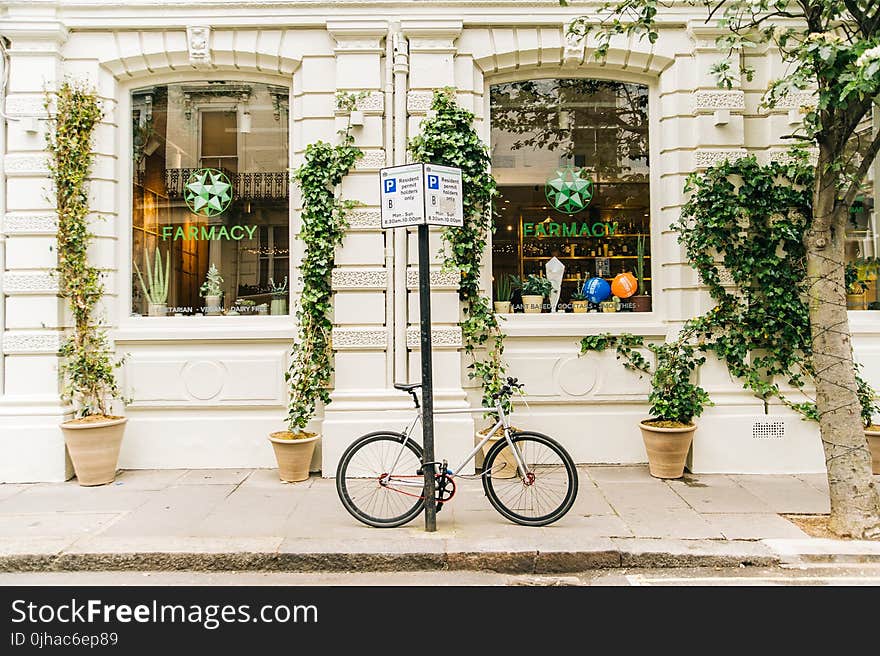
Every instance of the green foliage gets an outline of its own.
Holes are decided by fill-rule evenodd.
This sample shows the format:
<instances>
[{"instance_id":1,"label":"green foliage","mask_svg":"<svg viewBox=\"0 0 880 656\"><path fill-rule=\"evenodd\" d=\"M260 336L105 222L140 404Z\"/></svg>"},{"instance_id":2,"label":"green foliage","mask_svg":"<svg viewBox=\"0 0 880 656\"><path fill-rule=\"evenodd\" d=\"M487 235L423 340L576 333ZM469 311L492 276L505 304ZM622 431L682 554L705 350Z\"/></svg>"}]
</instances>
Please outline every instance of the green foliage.
<instances>
[{"instance_id":1,"label":"green foliage","mask_svg":"<svg viewBox=\"0 0 880 656\"><path fill-rule=\"evenodd\" d=\"M496 301L501 302L509 302L511 299L514 292L514 286L515 278L511 273L506 275L501 275L496 282Z\"/></svg>"},{"instance_id":2,"label":"green foliage","mask_svg":"<svg viewBox=\"0 0 880 656\"><path fill-rule=\"evenodd\" d=\"M741 379L762 400L782 396L774 378L781 377L799 389L810 374L811 334L808 308L804 301L805 253L803 237L811 211L812 172L804 160L796 156L787 164L775 162L763 167L750 155L734 162L724 162L702 173L689 176L684 190L691 194L679 220L672 226L685 248L688 258L717 304L714 309L691 322L714 353L725 362L732 375ZM725 267L734 285L722 281L719 265Z\"/></svg>"},{"instance_id":3,"label":"green foliage","mask_svg":"<svg viewBox=\"0 0 880 656\"><path fill-rule=\"evenodd\" d=\"M636 240L636 254L635 273L638 283L638 295L646 295L645 276L645 262L646 244L647 236L639 233Z\"/></svg>"},{"instance_id":4,"label":"green foliage","mask_svg":"<svg viewBox=\"0 0 880 656\"><path fill-rule=\"evenodd\" d=\"M474 360L469 367L469 377L481 381L483 407L494 407L493 398L500 392L505 380L506 365L503 360L503 335L489 299L482 295L480 288L481 259L486 247L489 230L493 230L492 201L497 192L495 182L489 171L490 157L486 147L473 127L474 114L456 105L454 89L446 88L435 92L432 103L434 118L422 122L422 133L411 140L409 148L413 161L455 167L462 169L464 228L445 228L441 234L449 252L444 263L444 269L460 272L459 297L463 304L464 319L460 322L465 352ZM477 349L485 349L485 354L478 358Z\"/></svg>"},{"instance_id":5,"label":"green foliage","mask_svg":"<svg viewBox=\"0 0 880 656\"><path fill-rule=\"evenodd\" d=\"M212 262L206 275L206 280L200 288L200 294L202 297L213 296L220 296L222 293L222 285L224 281L215 265Z\"/></svg>"},{"instance_id":6,"label":"green foliage","mask_svg":"<svg viewBox=\"0 0 880 656\"><path fill-rule=\"evenodd\" d=\"M144 263L147 275L147 285L145 282L141 271L135 261L134 265L143 292L149 303L154 304L163 304L166 302L168 293L168 282L170 270L170 251L166 253L166 259L164 271L162 267L161 257L158 247L154 253L155 259L154 266L151 265L145 249L143 253Z\"/></svg>"},{"instance_id":7,"label":"green foliage","mask_svg":"<svg viewBox=\"0 0 880 656\"><path fill-rule=\"evenodd\" d=\"M523 280L522 287L522 293L525 295L533 295L545 297L549 296L552 290L552 283L545 277L534 274L530 274Z\"/></svg>"},{"instance_id":8,"label":"green foliage","mask_svg":"<svg viewBox=\"0 0 880 656\"><path fill-rule=\"evenodd\" d=\"M96 306L104 291L100 271L89 263L87 253L93 238L88 225L89 210L87 181L93 161L92 136L103 115L95 90L66 80L55 95L56 109L46 138L51 179L54 187L56 212L58 217L58 272L60 295L68 301L74 320L73 332L60 349L64 399L72 403L78 416L107 415L109 401L119 396L114 370L119 364L112 357L105 330L101 329L94 315ZM51 107L51 97L47 95L46 108Z\"/></svg>"},{"instance_id":9,"label":"green foliage","mask_svg":"<svg viewBox=\"0 0 880 656\"><path fill-rule=\"evenodd\" d=\"M701 355L702 345L694 342L696 335L692 329L683 329L675 341L661 344L645 344L642 337L626 333L618 336L606 334L585 337L581 340L580 349L581 354L613 348L627 369L651 376L651 391L648 397L652 418L691 425L694 418L701 415L705 406L712 404L708 394L703 388L691 382L695 369L705 362L705 357ZM647 348L655 355L654 367L639 349Z\"/></svg>"},{"instance_id":10,"label":"green foliage","mask_svg":"<svg viewBox=\"0 0 880 656\"><path fill-rule=\"evenodd\" d=\"M802 153L794 152L787 163L758 164L754 156L716 165L703 173L689 176L685 190L691 194L679 220L672 225L691 262L717 305L710 312L687 323L703 339L704 347L724 361L730 372L765 402L774 396L813 421L819 419L815 403L793 403L780 389L777 379L783 379L800 391L814 377L809 309L807 301L804 236L811 214L813 172ZM856 372L863 414L872 412L873 391ZM719 264L727 270L734 285L723 284ZM859 272L854 264L850 269L855 280Z\"/></svg>"},{"instance_id":11,"label":"green foliage","mask_svg":"<svg viewBox=\"0 0 880 656\"><path fill-rule=\"evenodd\" d=\"M290 398L287 420L291 432L304 429L313 417L317 402L330 403L329 384L333 369L331 335L332 324L329 316L332 306L331 274L334 267L335 250L342 242L347 224L347 213L356 203L341 199L335 191L355 163L364 154L355 144L349 129L339 131L340 143L336 146L320 141L307 146L304 163L294 172L293 179L300 186L302 194L302 225L298 238L303 240L305 247L300 269L303 285L297 312L298 338L292 350L290 367L285 377L289 384ZM356 100L343 96L342 102L337 98L339 106L350 111Z\"/></svg>"}]
</instances>

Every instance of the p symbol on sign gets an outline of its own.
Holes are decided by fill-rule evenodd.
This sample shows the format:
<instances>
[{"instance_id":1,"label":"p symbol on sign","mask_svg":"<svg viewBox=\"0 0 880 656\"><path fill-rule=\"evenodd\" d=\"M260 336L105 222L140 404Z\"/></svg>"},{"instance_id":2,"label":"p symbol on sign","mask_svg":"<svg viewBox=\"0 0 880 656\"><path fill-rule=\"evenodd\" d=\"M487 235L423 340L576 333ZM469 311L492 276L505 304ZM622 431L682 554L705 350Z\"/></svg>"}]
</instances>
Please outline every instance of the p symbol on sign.
<instances>
[{"instance_id":1,"label":"p symbol on sign","mask_svg":"<svg viewBox=\"0 0 880 656\"><path fill-rule=\"evenodd\" d=\"M384 181L384 193L391 193L396 192L396 178L389 178Z\"/></svg>"},{"instance_id":2,"label":"p symbol on sign","mask_svg":"<svg viewBox=\"0 0 880 656\"><path fill-rule=\"evenodd\" d=\"M428 178L428 189L439 189L439 176L435 175L428 175L427 180Z\"/></svg>"}]
</instances>

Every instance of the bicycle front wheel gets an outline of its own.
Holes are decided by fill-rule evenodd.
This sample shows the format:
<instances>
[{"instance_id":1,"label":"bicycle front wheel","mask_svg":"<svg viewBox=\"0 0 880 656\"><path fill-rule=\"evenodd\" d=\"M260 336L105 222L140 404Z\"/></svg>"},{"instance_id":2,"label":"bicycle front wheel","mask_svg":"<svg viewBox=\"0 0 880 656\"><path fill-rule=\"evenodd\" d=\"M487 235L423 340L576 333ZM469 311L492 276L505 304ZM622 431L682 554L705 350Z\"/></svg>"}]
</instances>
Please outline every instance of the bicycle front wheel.
<instances>
[{"instance_id":1,"label":"bicycle front wheel","mask_svg":"<svg viewBox=\"0 0 880 656\"><path fill-rule=\"evenodd\" d=\"M416 443L399 433L379 432L363 436L350 445L343 455L339 463L336 476L336 484L339 497L346 510L363 523L377 528L389 528L403 525L416 517L424 507L424 477L419 474L422 464L422 450Z\"/></svg>"},{"instance_id":2,"label":"bicycle front wheel","mask_svg":"<svg viewBox=\"0 0 880 656\"><path fill-rule=\"evenodd\" d=\"M528 432L512 433L511 438L528 470L524 475L517 470L515 457L505 439L499 440L486 455L484 465L483 486L491 504L500 514L516 523L529 526L544 526L556 521L566 514L576 500L578 485L577 471L569 454L553 439L540 433Z\"/></svg>"}]
</instances>

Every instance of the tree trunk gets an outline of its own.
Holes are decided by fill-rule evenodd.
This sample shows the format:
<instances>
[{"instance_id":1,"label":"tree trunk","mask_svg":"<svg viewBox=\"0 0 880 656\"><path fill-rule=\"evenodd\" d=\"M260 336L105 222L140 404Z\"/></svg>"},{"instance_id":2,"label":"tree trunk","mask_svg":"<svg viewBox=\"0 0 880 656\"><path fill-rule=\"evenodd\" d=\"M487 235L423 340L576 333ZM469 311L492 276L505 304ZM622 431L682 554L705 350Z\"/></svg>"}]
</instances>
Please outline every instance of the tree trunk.
<instances>
[{"instance_id":1,"label":"tree trunk","mask_svg":"<svg viewBox=\"0 0 880 656\"><path fill-rule=\"evenodd\" d=\"M817 405L830 489L831 520L829 529L840 535L862 538L880 535L880 498L871 474L871 460L861 420L846 307L844 275L844 249L846 208L837 204L837 176L828 170L828 163L834 159L828 148L821 146L813 196L813 222L805 237L807 256L808 291Z\"/></svg>"}]
</instances>

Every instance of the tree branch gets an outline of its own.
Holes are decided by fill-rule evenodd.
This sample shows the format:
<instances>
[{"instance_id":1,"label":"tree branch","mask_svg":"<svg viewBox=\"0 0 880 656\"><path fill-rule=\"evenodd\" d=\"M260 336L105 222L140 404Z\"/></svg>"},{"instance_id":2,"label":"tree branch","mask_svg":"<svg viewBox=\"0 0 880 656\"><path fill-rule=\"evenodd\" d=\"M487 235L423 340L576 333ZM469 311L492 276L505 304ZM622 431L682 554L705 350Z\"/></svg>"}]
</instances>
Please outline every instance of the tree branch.
<instances>
[{"instance_id":1,"label":"tree branch","mask_svg":"<svg viewBox=\"0 0 880 656\"><path fill-rule=\"evenodd\" d=\"M866 151L863 159L855 175L855 177L843 199L846 207L851 206L859 191L862 182L880 151L880 131L874 137L871 143Z\"/></svg>"}]
</instances>

